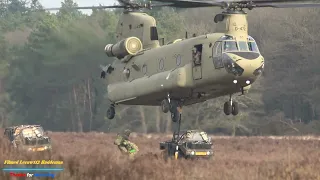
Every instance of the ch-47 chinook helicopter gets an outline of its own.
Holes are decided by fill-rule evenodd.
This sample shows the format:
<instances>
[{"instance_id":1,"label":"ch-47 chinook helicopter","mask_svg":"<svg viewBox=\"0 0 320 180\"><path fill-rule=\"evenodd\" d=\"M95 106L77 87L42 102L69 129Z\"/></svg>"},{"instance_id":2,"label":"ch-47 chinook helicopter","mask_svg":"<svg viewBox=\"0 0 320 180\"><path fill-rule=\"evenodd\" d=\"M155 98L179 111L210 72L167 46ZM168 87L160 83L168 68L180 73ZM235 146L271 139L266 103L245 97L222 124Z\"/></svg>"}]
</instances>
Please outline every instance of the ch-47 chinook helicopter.
<instances>
[{"instance_id":1,"label":"ch-47 chinook helicopter","mask_svg":"<svg viewBox=\"0 0 320 180\"><path fill-rule=\"evenodd\" d=\"M178 0L154 0L163 4L142 4L119 0L120 5L111 6L79 7L75 9L90 9L123 8L124 12L120 17L117 27L116 37L118 41L116 44L107 44L104 50L108 56L117 58L114 62L104 67L101 73L102 78L108 77L108 97L111 103L106 116L112 120L115 115L115 105L121 104L132 105L161 106L164 113L171 112L172 121L177 122L180 116L180 107L205 101L217 97L229 95L230 99L224 103L224 111L225 115L238 115L238 103L232 100L232 95L238 93L242 95L249 90L251 86L261 74L264 68L264 60L254 39L248 33L247 13L243 9L248 9L268 7L277 8L312 7L320 7L320 3L303 3L296 0L237 0L233 1L221 0L202 1ZM190 38L178 39L162 46L158 37L155 18L141 11L143 8L149 9L164 6L183 8L221 7L223 12L215 16L214 21L218 23L225 23L225 31L207 34ZM49 10L57 10L60 8L50 8Z\"/></svg>"}]
</instances>

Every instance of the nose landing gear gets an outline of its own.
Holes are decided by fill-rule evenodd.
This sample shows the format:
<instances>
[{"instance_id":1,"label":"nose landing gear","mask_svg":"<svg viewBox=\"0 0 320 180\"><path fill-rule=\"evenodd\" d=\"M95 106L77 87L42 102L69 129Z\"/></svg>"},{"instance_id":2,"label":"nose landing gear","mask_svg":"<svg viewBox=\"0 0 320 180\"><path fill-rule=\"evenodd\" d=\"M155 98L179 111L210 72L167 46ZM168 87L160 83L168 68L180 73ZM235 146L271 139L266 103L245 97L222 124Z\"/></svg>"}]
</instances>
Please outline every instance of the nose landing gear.
<instances>
[{"instance_id":1,"label":"nose landing gear","mask_svg":"<svg viewBox=\"0 0 320 180\"><path fill-rule=\"evenodd\" d=\"M232 101L232 95L230 95L230 100L224 103L224 112L226 115L230 115L230 114L234 115L234 116L238 114L239 110L238 102Z\"/></svg>"}]
</instances>

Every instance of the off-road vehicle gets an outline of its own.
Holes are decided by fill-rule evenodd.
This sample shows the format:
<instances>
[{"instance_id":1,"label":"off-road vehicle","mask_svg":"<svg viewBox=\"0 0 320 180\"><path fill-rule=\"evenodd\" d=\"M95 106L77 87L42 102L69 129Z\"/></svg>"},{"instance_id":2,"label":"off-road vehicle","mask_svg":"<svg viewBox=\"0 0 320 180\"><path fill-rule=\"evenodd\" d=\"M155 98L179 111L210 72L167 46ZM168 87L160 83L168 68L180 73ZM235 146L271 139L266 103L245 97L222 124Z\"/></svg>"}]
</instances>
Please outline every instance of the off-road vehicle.
<instances>
[{"instance_id":1,"label":"off-road vehicle","mask_svg":"<svg viewBox=\"0 0 320 180\"><path fill-rule=\"evenodd\" d=\"M50 137L46 136L42 127L43 126L37 125L22 125L18 126L6 127L4 134L11 142L13 146L14 147L20 150L33 151L37 152L42 151L51 151L51 142Z\"/></svg>"},{"instance_id":2,"label":"off-road vehicle","mask_svg":"<svg viewBox=\"0 0 320 180\"><path fill-rule=\"evenodd\" d=\"M214 155L213 150L213 145L211 140L212 139L208 137L206 132L199 130L189 130L185 131L182 131L178 133L182 135L178 135L175 139L175 135L171 141L161 142L160 145L160 149L163 150L163 155L165 159L172 157L176 159L183 158L188 159L201 158L205 158L209 159Z\"/></svg>"},{"instance_id":3,"label":"off-road vehicle","mask_svg":"<svg viewBox=\"0 0 320 180\"><path fill-rule=\"evenodd\" d=\"M182 158L189 159L202 158L209 159L214 155L213 148L213 144L211 138L209 138L206 132L199 130L194 130L180 131L181 121L181 113L179 117L177 129L174 131L172 140L163 142L160 142L160 150L162 150L162 154L165 160L166 160L173 157L176 159Z\"/></svg>"}]
</instances>

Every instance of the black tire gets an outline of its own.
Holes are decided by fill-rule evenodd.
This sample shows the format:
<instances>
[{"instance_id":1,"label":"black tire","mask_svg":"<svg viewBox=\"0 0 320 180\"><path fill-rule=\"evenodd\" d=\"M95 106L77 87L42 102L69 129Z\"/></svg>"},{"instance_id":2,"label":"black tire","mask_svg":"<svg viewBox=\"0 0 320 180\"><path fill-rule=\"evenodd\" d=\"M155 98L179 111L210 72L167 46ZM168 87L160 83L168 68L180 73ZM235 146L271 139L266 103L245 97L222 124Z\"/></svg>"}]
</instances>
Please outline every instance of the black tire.
<instances>
[{"instance_id":1,"label":"black tire","mask_svg":"<svg viewBox=\"0 0 320 180\"><path fill-rule=\"evenodd\" d=\"M234 116L238 114L239 112L239 107L238 102L233 102L232 105L232 113Z\"/></svg>"},{"instance_id":2,"label":"black tire","mask_svg":"<svg viewBox=\"0 0 320 180\"><path fill-rule=\"evenodd\" d=\"M161 103L161 107L163 112L166 113L168 112L170 108L170 104L168 100L169 99L164 99Z\"/></svg>"},{"instance_id":3,"label":"black tire","mask_svg":"<svg viewBox=\"0 0 320 180\"><path fill-rule=\"evenodd\" d=\"M113 119L115 115L115 108L113 107L109 107L109 109L107 111L107 118L109 119Z\"/></svg>"},{"instance_id":4,"label":"black tire","mask_svg":"<svg viewBox=\"0 0 320 180\"><path fill-rule=\"evenodd\" d=\"M170 103L170 112L173 113L177 112L178 110L177 111L178 103L178 102L174 100L173 99Z\"/></svg>"},{"instance_id":5,"label":"black tire","mask_svg":"<svg viewBox=\"0 0 320 180\"><path fill-rule=\"evenodd\" d=\"M232 102L228 101L224 103L224 112L226 115L230 115L232 111L232 108L231 103Z\"/></svg>"},{"instance_id":6,"label":"black tire","mask_svg":"<svg viewBox=\"0 0 320 180\"><path fill-rule=\"evenodd\" d=\"M172 121L176 123L177 122L179 121L180 116L179 112L174 112L176 113L171 113L171 117Z\"/></svg>"}]
</instances>

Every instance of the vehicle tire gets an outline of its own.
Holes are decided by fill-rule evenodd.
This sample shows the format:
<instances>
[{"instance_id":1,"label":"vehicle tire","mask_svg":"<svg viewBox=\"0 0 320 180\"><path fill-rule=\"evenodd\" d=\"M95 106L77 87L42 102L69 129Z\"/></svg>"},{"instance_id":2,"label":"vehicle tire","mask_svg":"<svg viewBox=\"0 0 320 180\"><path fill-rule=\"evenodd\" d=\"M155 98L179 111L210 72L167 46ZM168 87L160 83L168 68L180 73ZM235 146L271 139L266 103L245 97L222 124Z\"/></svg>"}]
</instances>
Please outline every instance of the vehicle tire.
<instances>
[{"instance_id":1,"label":"vehicle tire","mask_svg":"<svg viewBox=\"0 0 320 180\"><path fill-rule=\"evenodd\" d=\"M109 109L107 111L107 118L109 119L113 119L115 115L115 108L113 107L109 107Z\"/></svg>"},{"instance_id":2,"label":"vehicle tire","mask_svg":"<svg viewBox=\"0 0 320 180\"><path fill-rule=\"evenodd\" d=\"M228 101L224 103L224 112L226 115L230 115L232 111L232 108L231 103L232 102Z\"/></svg>"},{"instance_id":3,"label":"vehicle tire","mask_svg":"<svg viewBox=\"0 0 320 180\"><path fill-rule=\"evenodd\" d=\"M239 113L239 109L238 102L233 102L232 105L232 113L234 116L238 114Z\"/></svg>"},{"instance_id":4,"label":"vehicle tire","mask_svg":"<svg viewBox=\"0 0 320 180\"><path fill-rule=\"evenodd\" d=\"M169 99L164 99L161 103L161 107L163 112L166 113L168 112L170 108L170 104L168 100Z\"/></svg>"}]
</instances>

